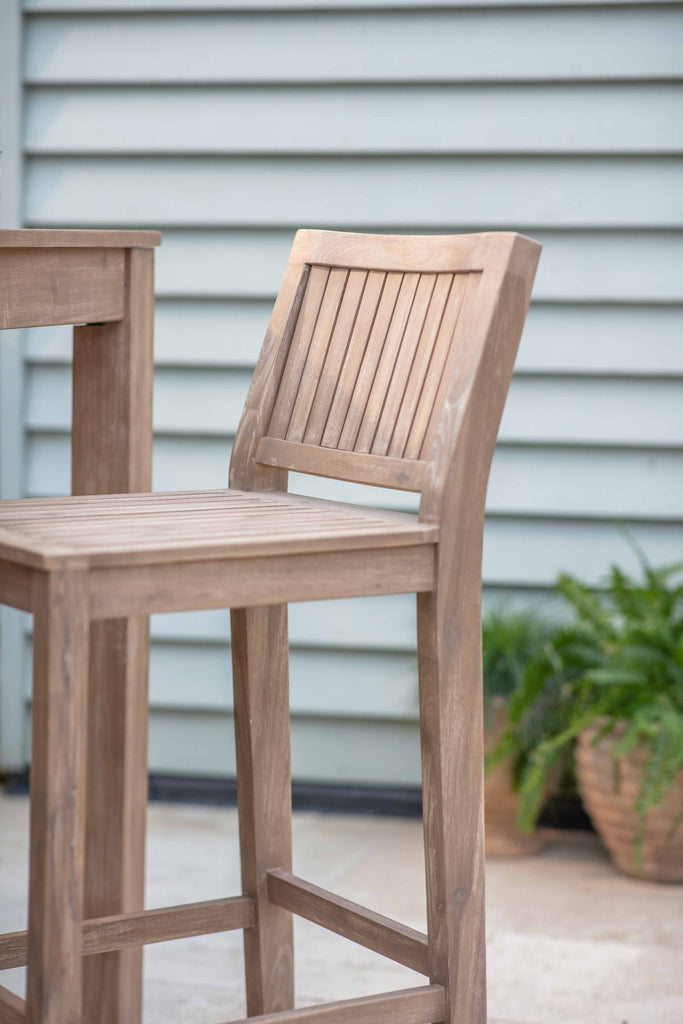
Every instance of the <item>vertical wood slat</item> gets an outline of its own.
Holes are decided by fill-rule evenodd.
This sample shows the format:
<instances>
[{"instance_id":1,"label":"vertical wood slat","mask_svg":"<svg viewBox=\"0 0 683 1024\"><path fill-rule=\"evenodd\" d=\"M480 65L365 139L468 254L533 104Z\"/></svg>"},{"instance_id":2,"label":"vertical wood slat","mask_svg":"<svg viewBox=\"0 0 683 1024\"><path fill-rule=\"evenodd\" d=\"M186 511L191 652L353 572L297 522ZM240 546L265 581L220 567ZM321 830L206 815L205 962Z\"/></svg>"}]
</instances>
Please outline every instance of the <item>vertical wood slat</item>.
<instances>
[{"instance_id":1,"label":"vertical wood slat","mask_svg":"<svg viewBox=\"0 0 683 1024\"><path fill-rule=\"evenodd\" d=\"M404 333L393 359L388 359L391 369L390 381L382 405L374 412L378 420L371 446L371 454L386 455L396 422L402 408L407 383L416 354L421 345L424 326L437 278L435 274L421 274Z\"/></svg>"},{"instance_id":2,"label":"vertical wood slat","mask_svg":"<svg viewBox=\"0 0 683 1024\"><path fill-rule=\"evenodd\" d=\"M349 271L345 269L331 268L305 364L303 368L286 433L286 440L301 442L303 439L326 355L341 309L348 279Z\"/></svg>"},{"instance_id":3,"label":"vertical wood slat","mask_svg":"<svg viewBox=\"0 0 683 1024\"><path fill-rule=\"evenodd\" d=\"M339 380L340 372L363 302L364 291L367 279L367 271L350 270L336 322L326 351L309 417L303 439L304 443L319 446Z\"/></svg>"},{"instance_id":4,"label":"vertical wood slat","mask_svg":"<svg viewBox=\"0 0 683 1024\"><path fill-rule=\"evenodd\" d=\"M369 271L359 309L340 370L336 386L320 443L323 447L334 448L340 447L340 439L356 387L358 375L375 322L387 277L386 273L379 271Z\"/></svg>"},{"instance_id":5,"label":"vertical wood slat","mask_svg":"<svg viewBox=\"0 0 683 1024\"><path fill-rule=\"evenodd\" d=\"M428 424L435 410L440 384L446 376L449 353L455 359L457 347L454 343L454 337L465 296L469 275L459 273L454 279L444 314L440 324L424 379L416 405L403 453L404 458L418 458L423 448L423 443Z\"/></svg>"},{"instance_id":6,"label":"vertical wood slat","mask_svg":"<svg viewBox=\"0 0 683 1024\"><path fill-rule=\"evenodd\" d=\"M356 439L353 447L355 451L370 453L377 423L389 386L396 358L405 333L416 296L421 277L418 273L404 274L395 308L375 368L372 382Z\"/></svg>"},{"instance_id":7,"label":"vertical wood slat","mask_svg":"<svg viewBox=\"0 0 683 1024\"><path fill-rule=\"evenodd\" d=\"M398 299L404 274L393 272L387 274L370 333L358 370L351 400L338 443L340 449L354 451L356 440L375 376L377 367Z\"/></svg>"},{"instance_id":8,"label":"vertical wood slat","mask_svg":"<svg viewBox=\"0 0 683 1024\"><path fill-rule=\"evenodd\" d=\"M279 386L278 394L268 428L268 435L284 439L289 424L301 377L303 373L326 287L329 275L328 267L313 266L310 272L289 349L285 366Z\"/></svg>"},{"instance_id":9,"label":"vertical wood slat","mask_svg":"<svg viewBox=\"0 0 683 1024\"><path fill-rule=\"evenodd\" d=\"M403 457L418 404L431 362L434 348L447 309L454 280L454 274L438 274L432 293L419 344L405 385L401 407L398 411L387 453L391 457Z\"/></svg>"},{"instance_id":10,"label":"vertical wood slat","mask_svg":"<svg viewBox=\"0 0 683 1024\"><path fill-rule=\"evenodd\" d=\"M287 486L287 472L259 465L254 458L260 440L266 434L278 396L280 383L284 373L290 348L310 277L310 265L295 259L289 262L273 309L242 413L230 460L229 476L230 486L239 489L251 490L257 488L285 490Z\"/></svg>"},{"instance_id":11,"label":"vertical wood slat","mask_svg":"<svg viewBox=\"0 0 683 1024\"><path fill-rule=\"evenodd\" d=\"M453 313L453 327L440 374L432 373L430 383L430 393L436 383L436 394L431 402L421 403L422 418L416 417L413 426L416 430L415 443L419 440L421 444L418 457L428 458L433 440L442 418L443 410L447 395L451 392L459 361L462 359L462 353L455 339L461 311L474 303L480 280L480 274L469 274L464 276L462 296L457 308Z\"/></svg>"},{"instance_id":12,"label":"vertical wood slat","mask_svg":"<svg viewBox=\"0 0 683 1024\"><path fill-rule=\"evenodd\" d=\"M379 271L312 265L268 430L268 436L321 447L399 458L424 459L428 453L449 381L457 363L456 331L461 308L473 291L467 292L468 282L479 277L468 273Z\"/></svg>"}]
</instances>

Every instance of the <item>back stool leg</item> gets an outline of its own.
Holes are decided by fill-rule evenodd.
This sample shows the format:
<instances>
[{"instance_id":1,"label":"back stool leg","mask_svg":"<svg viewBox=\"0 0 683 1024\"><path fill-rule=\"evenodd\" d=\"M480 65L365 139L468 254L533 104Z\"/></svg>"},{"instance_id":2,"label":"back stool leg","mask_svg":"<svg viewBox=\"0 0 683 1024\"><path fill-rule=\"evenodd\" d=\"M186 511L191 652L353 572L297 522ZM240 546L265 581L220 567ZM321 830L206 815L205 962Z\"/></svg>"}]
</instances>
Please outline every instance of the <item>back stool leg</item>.
<instances>
[{"instance_id":1,"label":"back stool leg","mask_svg":"<svg viewBox=\"0 0 683 1024\"><path fill-rule=\"evenodd\" d=\"M287 606L277 606L232 610L231 616L238 801L243 891L255 902L256 925L244 932L247 1009L249 1017L293 1008L293 929L291 913L268 903L266 889L266 871L276 868L292 871L291 817L291 772L289 710Z\"/></svg>"},{"instance_id":2,"label":"back stool leg","mask_svg":"<svg viewBox=\"0 0 683 1024\"><path fill-rule=\"evenodd\" d=\"M481 658L481 627L478 594L470 609L459 607L448 611L438 591L418 595L418 660L419 666L424 832L425 838L430 979L447 988L448 1024L486 1024L485 916L484 909L483 750L483 712Z\"/></svg>"},{"instance_id":3,"label":"back stool leg","mask_svg":"<svg viewBox=\"0 0 683 1024\"><path fill-rule=\"evenodd\" d=\"M84 857L85 721L89 631L86 573L80 571L63 571L37 575L34 587L34 665L32 711L32 751L30 797L31 827L30 852L27 1024L78 1024L81 1020L81 943Z\"/></svg>"}]
</instances>

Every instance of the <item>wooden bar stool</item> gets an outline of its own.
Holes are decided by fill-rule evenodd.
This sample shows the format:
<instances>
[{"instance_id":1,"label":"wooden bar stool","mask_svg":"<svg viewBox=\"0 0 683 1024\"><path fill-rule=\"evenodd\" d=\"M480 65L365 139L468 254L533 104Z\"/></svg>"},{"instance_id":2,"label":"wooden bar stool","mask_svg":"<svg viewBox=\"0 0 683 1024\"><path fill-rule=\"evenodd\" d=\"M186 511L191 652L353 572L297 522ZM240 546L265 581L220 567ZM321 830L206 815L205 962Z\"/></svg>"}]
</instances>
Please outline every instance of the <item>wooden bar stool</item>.
<instances>
[{"instance_id":1,"label":"wooden bar stool","mask_svg":"<svg viewBox=\"0 0 683 1024\"><path fill-rule=\"evenodd\" d=\"M273 1024L486 1024L483 841L481 630L481 563L484 505L489 468L540 250L534 241L509 233L437 237L376 236L305 230L297 234L235 440L228 490L10 501L0 505L0 601L34 613L34 664L29 932L0 937L0 968L28 963L27 1004L0 989L0 1020L14 1024L83 1024L81 1008L81 958L88 954L232 928L244 928L248 1015ZM86 687L90 622L152 613L231 607L239 813L243 894L225 900L82 921ZM292 876L291 805L286 609L288 601L416 592L428 915L427 936ZM421 987L294 1011L292 913L303 916L427 976L429 983ZM419 516L391 513L286 494L288 469L421 493Z\"/></svg>"}]
</instances>

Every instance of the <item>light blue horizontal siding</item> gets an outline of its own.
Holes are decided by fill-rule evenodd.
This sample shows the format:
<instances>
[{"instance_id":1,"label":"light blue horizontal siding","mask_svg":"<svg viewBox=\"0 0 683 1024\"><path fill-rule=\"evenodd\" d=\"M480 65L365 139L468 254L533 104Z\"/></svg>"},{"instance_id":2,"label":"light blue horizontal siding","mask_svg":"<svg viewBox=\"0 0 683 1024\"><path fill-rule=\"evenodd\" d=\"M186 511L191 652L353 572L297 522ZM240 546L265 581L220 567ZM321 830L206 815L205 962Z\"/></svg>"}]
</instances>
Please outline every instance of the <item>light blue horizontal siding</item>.
<instances>
[{"instance_id":1,"label":"light blue horizontal siding","mask_svg":"<svg viewBox=\"0 0 683 1024\"><path fill-rule=\"evenodd\" d=\"M681 481L683 473L683 451L657 448L573 447L568 446L499 444L494 458L487 498L488 513L501 515L572 516L613 519L679 520L681 515ZM223 438L157 437L154 449L154 490L211 489L227 485L229 446ZM66 492L69 479L69 449L67 437L53 433L32 432L29 437L27 467L27 492L36 497ZM418 500L416 495L347 484L337 481L291 474L290 489L332 500L348 500L361 504L374 504L415 512Z\"/></svg>"},{"instance_id":2,"label":"light blue horizontal siding","mask_svg":"<svg viewBox=\"0 0 683 1024\"><path fill-rule=\"evenodd\" d=\"M548 594L558 570L568 569L596 583L612 561L636 568L625 528L657 563L679 559L683 541L683 26L683 4L483 0L240 0L26 0L25 216L28 225L145 226L165 228L157 263L155 490L224 486L232 436L296 226L437 232L514 228L538 237L544 250L490 481L484 560L485 603L536 601L559 614ZM294 771L301 778L401 784L418 782L414 598L404 596L290 606ZM221 774L234 770L227 612L207 612L153 617L151 765L157 771ZM28 494L64 493L69 479L70 330L25 333L25 483ZM415 496L292 475L291 488L338 499L414 509Z\"/></svg>"},{"instance_id":3,"label":"light blue horizontal siding","mask_svg":"<svg viewBox=\"0 0 683 1024\"><path fill-rule=\"evenodd\" d=\"M673 230L629 230L624 226L611 230L552 230L550 224L534 230L534 235L544 246L532 301L614 302L683 303L683 283L679 269L683 259L683 233ZM272 301L277 292L293 237L293 230L264 230L259 226L246 230L223 230L215 227L205 231L165 229L163 245L157 251L157 293L162 296L265 298ZM444 221L432 233L464 231L464 225Z\"/></svg>"},{"instance_id":4,"label":"light blue horizontal siding","mask_svg":"<svg viewBox=\"0 0 683 1024\"><path fill-rule=\"evenodd\" d=\"M292 769L295 779L333 783L366 784L371 779L375 785L401 786L418 784L420 780L419 745L417 727L413 722L381 722L360 718L350 720L302 717L291 720ZM234 728L231 715L180 711L158 711L152 717L150 724L150 767L152 771L176 774L180 772L200 776L235 775Z\"/></svg>"},{"instance_id":5,"label":"light blue horizontal siding","mask_svg":"<svg viewBox=\"0 0 683 1024\"><path fill-rule=\"evenodd\" d=\"M117 88L33 87L26 96L26 151L31 154L257 154L308 153L312 154L517 153L605 154L682 153L683 125L679 116L683 99L683 87L678 84L544 84L436 86L220 87Z\"/></svg>"},{"instance_id":6,"label":"light blue horizontal siding","mask_svg":"<svg viewBox=\"0 0 683 1024\"><path fill-rule=\"evenodd\" d=\"M543 373L599 374L609 376L683 376L683 305L536 303L530 309L516 365L517 371L528 374ZM158 299L155 332L155 360L158 367L188 367L253 370L272 307L270 300L249 299ZM69 363L72 349L72 329L65 327L53 330L35 329L26 332L25 349L27 360L32 363Z\"/></svg>"},{"instance_id":7,"label":"light blue horizontal siding","mask_svg":"<svg viewBox=\"0 0 683 1024\"><path fill-rule=\"evenodd\" d=\"M27 18L26 80L31 83L70 83L301 82L528 81L679 77L683 12L678 5L552 6L439 10L425 5L403 10L320 10L263 14L240 11L230 14L188 13L127 16L102 14L91 18L74 15L37 15Z\"/></svg>"},{"instance_id":8,"label":"light blue horizontal siding","mask_svg":"<svg viewBox=\"0 0 683 1024\"><path fill-rule=\"evenodd\" d=\"M199 11L245 12L256 11L280 12L304 10L325 11L402 9L417 10L426 5L423 0L24 0L23 7L28 12L62 13L173 12L195 13ZM502 8L509 6L520 8L549 7L553 8L576 5L578 0L429 0L428 6L435 9ZM676 3L680 0L581 0L582 6L619 7L657 1L661 5Z\"/></svg>"},{"instance_id":9,"label":"light blue horizontal siding","mask_svg":"<svg viewBox=\"0 0 683 1024\"><path fill-rule=\"evenodd\" d=\"M26 223L43 228L71 223L88 228L103 221L135 228L155 223L166 227L200 225L207 228L264 224L285 227L322 224L342 228L392 229L399 222L406 230L455 224L488 229L517 226L683 228L683 157L576 158L571 161L545 157L392 158L252 158L142 158L46 157L27 159L25 209Z\"/></svg>"},{"instance_id":10,"label":"light blue horizontal siding","mask_svg":"<svg viewBox=\"0 0 683 1024\"><path fill-rule=\"evenodd\" d=\"M683 416L681 410L683 380L667 377L654 379L551 376L517 375L512 383L499 433L501 441L521 443L590 444L683 448ZM229 436L235 433L251 378L249 370L159 368L155 374L154 419L156 433L166 435ZM71 374L68 367L41 364L28 367L26 422L31 431L69 430L71 409Z\"/></svg>"},{"instance_id":11,"label":"light blue horizontal siding","mask_svg":"<svg viewBox=\"0 0 683 1024\"><path fill-rule=\"evenodd\" d=\"M294 717L368 718L380 720L416 721L418 717L415 656L413 652L318 649L292 646L290 660L290 707ZM150 707L155 710L196 710L206 712L233 712L233 696L229 643L207 642L200 644L175 639L169 643L157 639L153 646L150 668ZM30 694L30 673L27 673L25 693Z\"/></svg>"}]
</instances>

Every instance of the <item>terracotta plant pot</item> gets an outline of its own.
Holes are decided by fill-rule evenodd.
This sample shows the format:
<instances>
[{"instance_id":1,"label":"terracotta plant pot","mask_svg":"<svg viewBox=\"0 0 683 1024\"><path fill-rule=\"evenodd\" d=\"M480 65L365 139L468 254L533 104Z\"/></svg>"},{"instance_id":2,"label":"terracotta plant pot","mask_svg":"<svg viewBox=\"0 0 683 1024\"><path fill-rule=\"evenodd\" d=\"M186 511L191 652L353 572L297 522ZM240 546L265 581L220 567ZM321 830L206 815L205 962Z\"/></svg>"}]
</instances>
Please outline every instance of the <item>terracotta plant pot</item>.
<instances>
[{"instance_id":1,"label":"terracotta plant pot","mask_svg":"<svg viewBox=\"0 0 683 1024\"><path fill-rule=\"evenodd\" d=\"M509 762L502 761L485 774L485 822L486 856L509 856L534 853L545 844L538 834L526 835L517 830L516 821L519 809L519 797L513 788L512 768ZM507 717L505 703L502 697L492 697L489 712L490 724L487 725L485 739L486 751L492 749L500 738L507 724Z\"/></svg>"},{"instance_id":2,"label":"terracotta plant pot","mask_svg":"<svg viewBox=\"0 0 683 1024\"><path fill-rule=\"evenodd\" d=\"M600 725L595 724L581 734L577 745L576 764L577 780L585 808L617 867L626 874L658 882L683 882L683 772L679 773L673 786L666 794L662 802L648 811L642 849L642 866L636 854L636 839L639 821L634 806L640 787L645 754L644 750L636 750L620 758L616 767L612 749L621 734L620 729L603 738L597 745L592 744Z\"/></svg>"}]
</instances>

